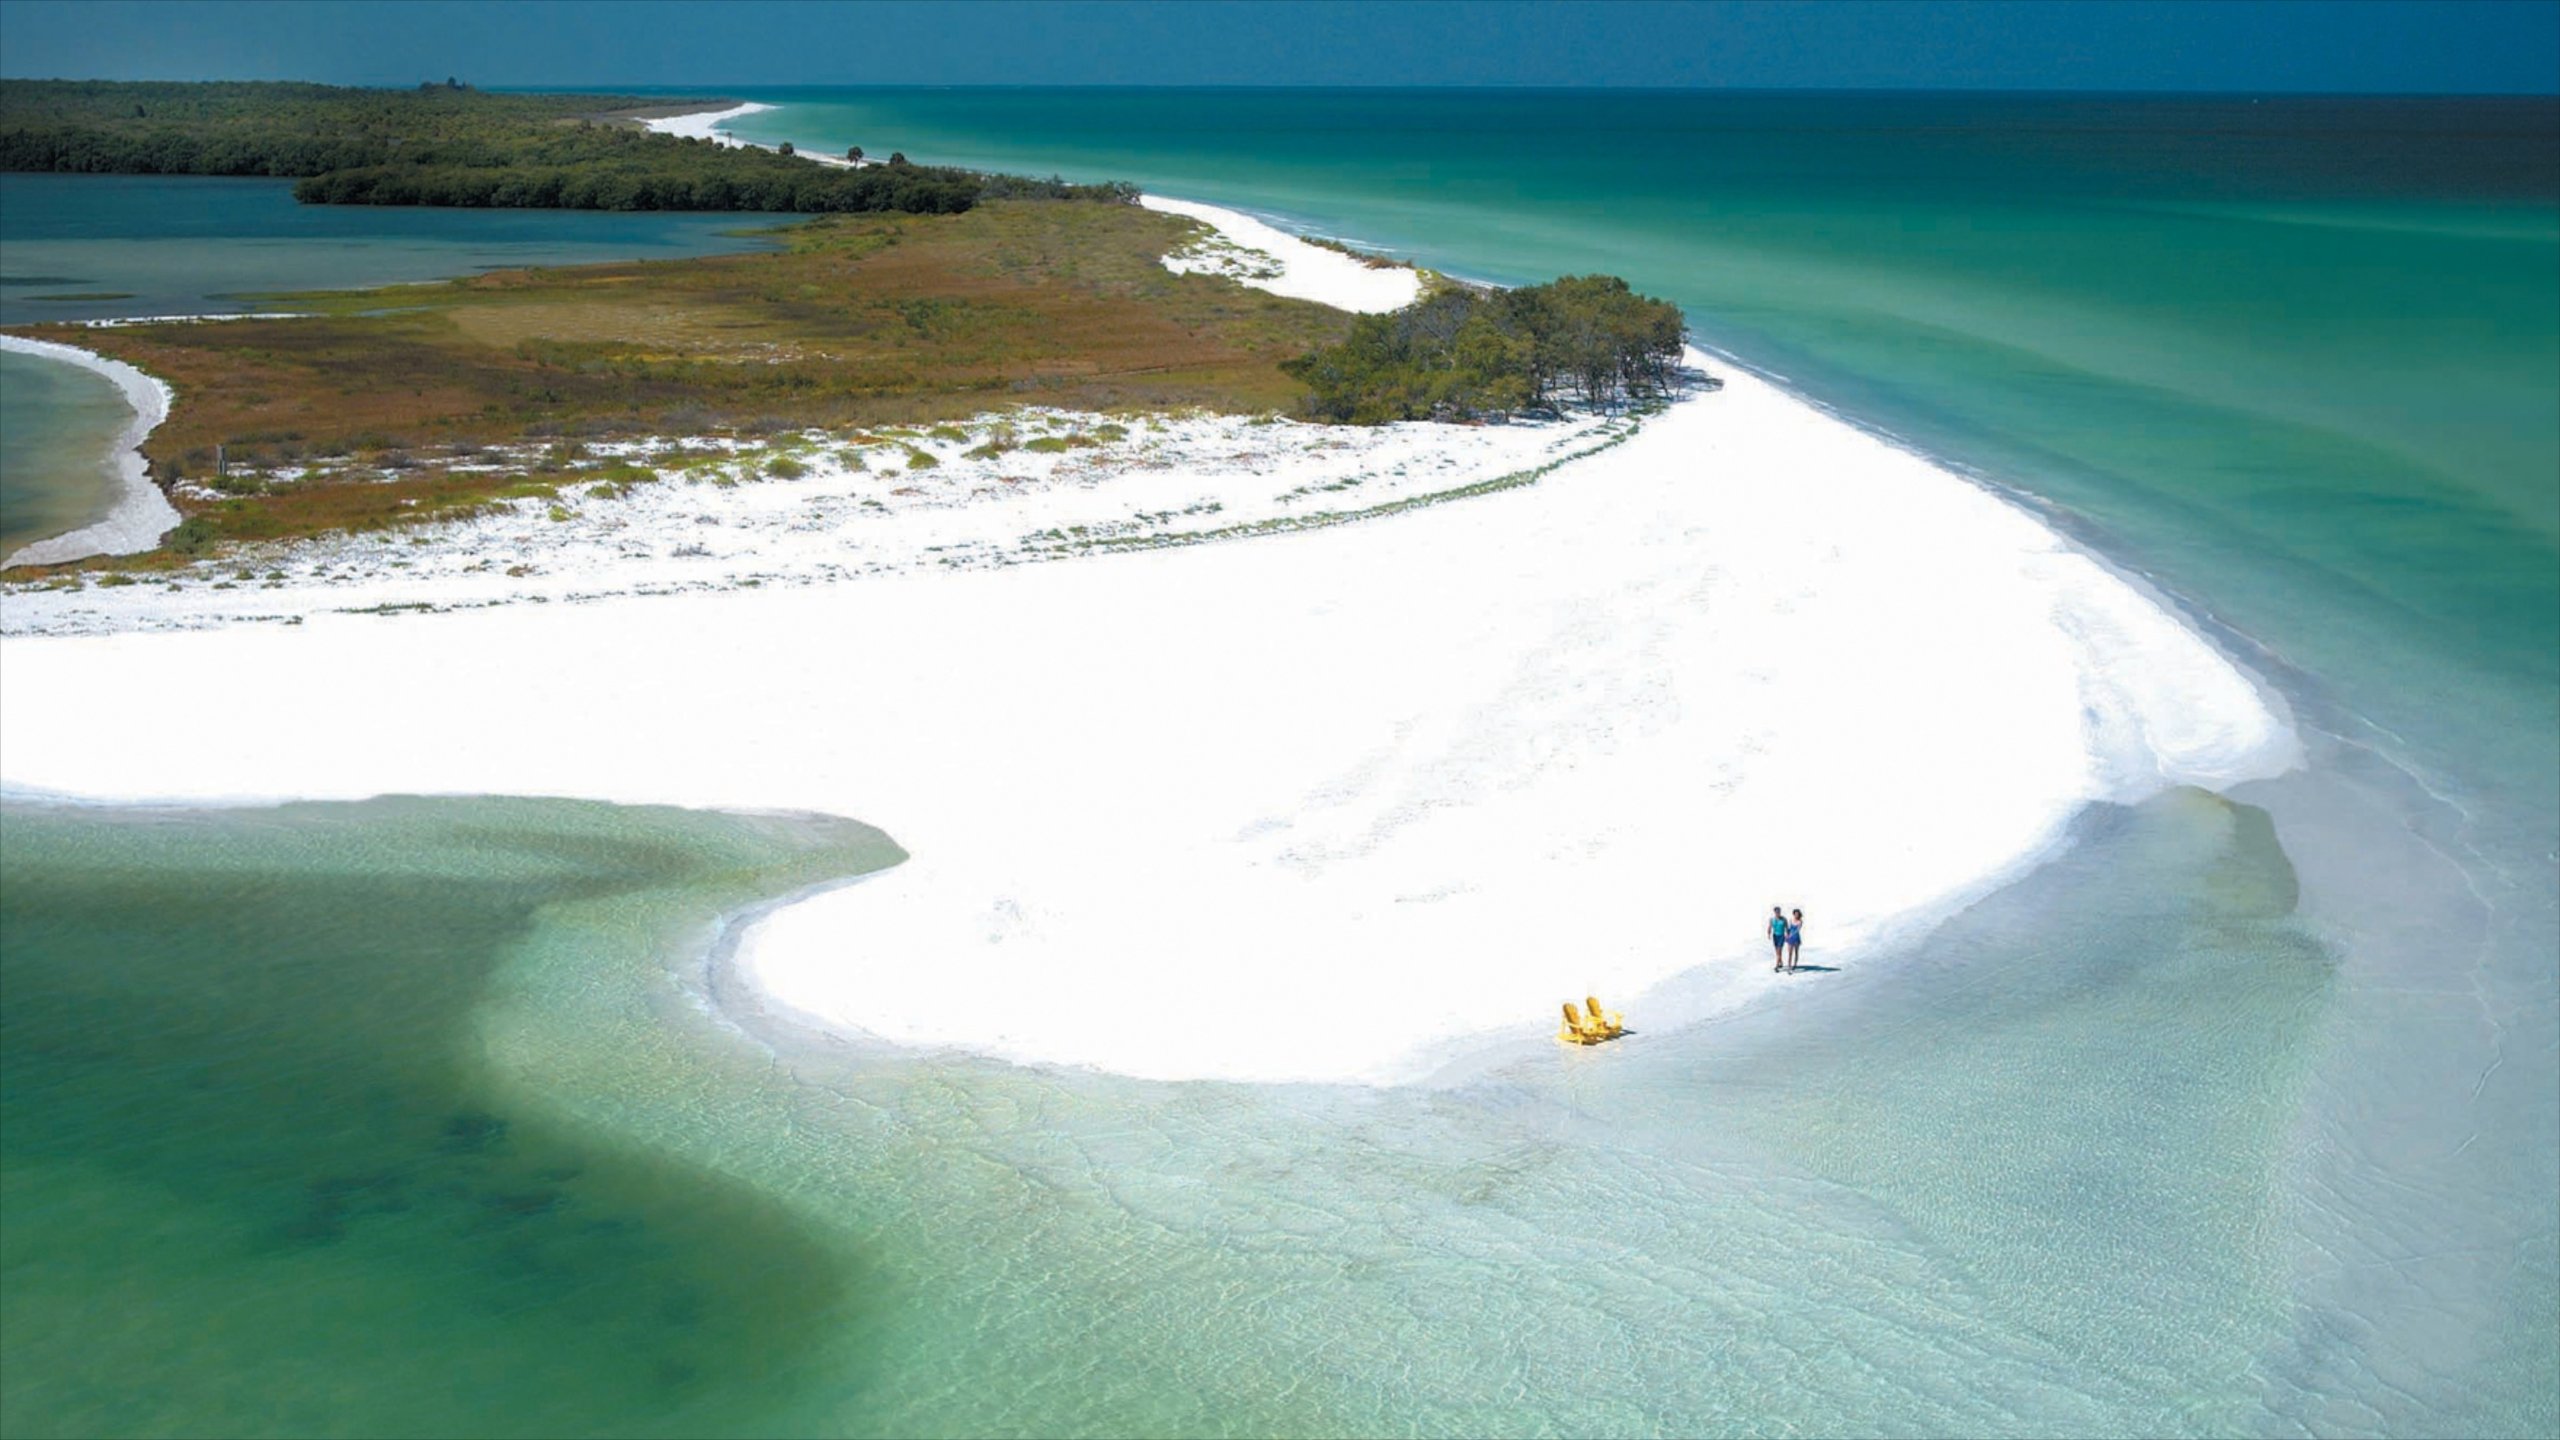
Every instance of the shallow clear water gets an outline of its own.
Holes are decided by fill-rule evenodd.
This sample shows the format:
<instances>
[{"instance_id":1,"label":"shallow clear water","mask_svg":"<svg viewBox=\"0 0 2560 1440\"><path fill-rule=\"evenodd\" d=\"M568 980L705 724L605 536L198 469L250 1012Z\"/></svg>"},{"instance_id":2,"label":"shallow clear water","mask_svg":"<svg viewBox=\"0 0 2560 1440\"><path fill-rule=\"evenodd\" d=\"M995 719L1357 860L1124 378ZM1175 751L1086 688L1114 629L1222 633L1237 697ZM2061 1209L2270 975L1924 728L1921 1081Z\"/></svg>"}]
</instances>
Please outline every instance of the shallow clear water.
<instances>
[{"instance_id":1,"label":"shallow clear water","mask_svg":"<svg viewBox=\"0 0 2560 1440\"><path fill-rule=\"evenodd\" d=\"M32 541L93 523L112 509L117 480L112 447L134 415L113 383L92 371L11 351L0 351L0 557Z\"/></svg>"},{"instance_id":2,"label":"shallow clear water","mask_svg":"<svg viewBox=\"0 0 2560 1440\"><path fill-rule=\"evenodd\" d=\"M547 801L387 802L205 815L0 809L0 1198L0 1429L14 1435L166 1433L702 1433L755 1428L767 1387L808 1352L811 1337L867 1304L854 1253L834 1248L777 1202L630 1135L568 1125L514 1095L481 1030L513 978L545 956L604 937L596 979L640 1001L652 956L724 907L895 856L875 832L842 823L755 821ZM557 1044L592 1046L572 1014L542 1017Z\"/></svg>"},{"instance_id":3,"label":"shallow clear water","mask_svg":"<svg viewBox=\"0 0 2560 1440\"><path fill-rule=\"evenodd\" d=\"M1452 1090L1158 1085L842 1045L705 1003L731 985L695 963L716 909L895 855L861 827L522 801L390 801L205 815L7 810L5 1113L7 1426L10 1432L1548 1433L2196 1431L2264 1424L2248 1361L2287 1330L2275 1179L2331 965L2290 916L2293 880L2259 813L2186 792L2093 819L2041 902L1999 899L1954 924L1916 965L1826 975L1848 1030L1817 1033L1766 1014L1590 1055L1516 1057ZM2154 1040L2102 1067L2087 1056L2130 1022Z\"/></svg>"},{"instance_id":4,"label":"shallow clear water","mask_svg":"<svg viewBox=\"0 0 2560 1440\"><path fill-rule=\"evenodd\" d=\"M2281 686L2315 734L2313 771L2267 793L2280 838L2303 872L2303 910L2341 976L2294 1127L2299 1165L2282 1181L2296 1316L2280 1362L2319 1429L2550 1430L2560 1417L2560 1169L2560 700L2560 101L1677 94L1672 93L765 91L782 109L740 122L749 136L1138 181L1167 193L1238 204L1488 280L1607 269L1683 304L1701 335L1840 409L2009 487L2109 556L2149 577ZM2151 1041L2131 1022L2089 1053L2101 1064Z\"/></svg>"},{"instance_id":5,"label":"shallow clear water","mask_svg":"<svg viewBox=\"0 0 2560 1440\"><path fill-rule=\"evenodd\" d=\"M2223 800L2188 792L2086 815L2065 855L1900 953L1805 975L1786 1003L1583 1055L1534 1046L1417 1090L1157 1085L893 1051L798 1033L700 960L711 914L885 857L861 832L520 801L412 802L150 819L12 808L0 820L9 1027L0 1427L13 1434L308 1429L857 1433L2547 1433L2560 1426L2560 1000L2554 997L2560 523L2560 112L2547 105L1994 101L1927 98L896 91L783 94L769 136L1096 176L1281 212L1489 279L1608 267L1685 304L1701 331L1828 400L2040 498L2064 525L2155 577L2276 678L2314 727L2312 769ZM625 1220L640 1249L578 1248L584 1217Z\"/></svg>"}]
</instances>

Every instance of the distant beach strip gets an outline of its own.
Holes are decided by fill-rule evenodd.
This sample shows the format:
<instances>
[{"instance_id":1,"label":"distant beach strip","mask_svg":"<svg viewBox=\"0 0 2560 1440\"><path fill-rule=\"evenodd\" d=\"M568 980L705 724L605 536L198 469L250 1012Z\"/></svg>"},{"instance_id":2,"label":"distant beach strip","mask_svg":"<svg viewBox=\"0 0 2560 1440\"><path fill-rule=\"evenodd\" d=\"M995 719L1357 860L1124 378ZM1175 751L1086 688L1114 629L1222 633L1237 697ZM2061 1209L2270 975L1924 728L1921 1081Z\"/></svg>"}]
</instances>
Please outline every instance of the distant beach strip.
<instances>
[{"instance_id":1,"label":"distant beach strip","mask_svg":"<svg viewBox=\"0 0 2560 1440\"><path fill-rule=\"evenodd\" d=\"M641 122L649 130L682 138L707 139L722 145L747 144L724 129L728 122L777 109L773 105L749 102L728 108L653 118Z\"/></svg>"}]
</instances>

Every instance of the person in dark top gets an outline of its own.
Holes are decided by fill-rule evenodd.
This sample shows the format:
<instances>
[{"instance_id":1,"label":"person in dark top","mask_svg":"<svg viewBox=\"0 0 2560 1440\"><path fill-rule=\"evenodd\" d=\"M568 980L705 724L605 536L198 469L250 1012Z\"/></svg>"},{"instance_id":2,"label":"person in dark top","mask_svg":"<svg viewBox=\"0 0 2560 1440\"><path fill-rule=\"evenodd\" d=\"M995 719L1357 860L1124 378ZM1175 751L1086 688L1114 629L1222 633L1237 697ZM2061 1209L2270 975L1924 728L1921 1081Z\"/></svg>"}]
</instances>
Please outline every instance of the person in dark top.
<instances>
[{"instance_id":1,"label":"person in dark top","mask_svg":"<svg viewBox=\"0 0 2560 1440\"><path fill-rule=\"evenodd\" d=\"M1786 940L1788 927L1782 907L1773 906L1771 918L1768 923L1768 933L1773 945L1773 972L1784 967L1786 955Z\"/></svg>"},{"instance_id":2,"label":"person in dark top","mask_svg":"<svg viewBox=\"0 0 2560 1440\"><path fill-rule=\"evenodd\" d=\"M1791 973L1797 969L1799 963L1803 933L1803 912L1798 908L1792 912L1792 918L1785 926L1784 946L1785 950L1785 969Z\"/></svg>"}]
</instances>

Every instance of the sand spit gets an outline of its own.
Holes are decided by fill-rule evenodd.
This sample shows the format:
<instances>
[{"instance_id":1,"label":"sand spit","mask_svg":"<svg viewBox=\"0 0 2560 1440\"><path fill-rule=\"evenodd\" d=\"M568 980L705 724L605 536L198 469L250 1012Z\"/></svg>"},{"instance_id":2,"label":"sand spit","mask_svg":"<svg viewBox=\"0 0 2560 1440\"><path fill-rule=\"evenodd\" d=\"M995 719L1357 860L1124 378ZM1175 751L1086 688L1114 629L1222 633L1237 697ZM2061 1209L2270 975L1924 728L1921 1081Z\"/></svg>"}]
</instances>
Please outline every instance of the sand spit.
<instances>
[{"instance_id":1,"label":"sand spit","mask_svg":"<svg viewBox=\"0 0 2560 1440\"><path fill-rule=\"evenodd\" d=\"M1185 216L1211 226L1215 238L1165 257L1165 266L1176 273L1217 273L1278 295L1308 300L1359 313L1383 313L1407 306L1421 294L1422 276L1416 269L1400 265L1373 266L1343 252L1310 243L1239 211L1147 194L1138 202L1148 209Z\"/></svg>"},{"instance_id":2,"label":"sand spit","mask_svg":"<svg viewBox=\"0 0 2560 1440\"><path fill-rule=\"evenodd\" d=\"M1757 925L1775 901L1808 910L1808 958L1849 966L2046 854L2084 803L2270 775L2296 762L2293 732L2247 675L2131 585L1997 496L1740 371L1645 421L1371 431L1178 419L1104 438L1099 417L1021 415L1016 429L1093 440L971 456L979 435L891 437L903 460L729 483L666 480L434 535L340 587L344 556L250 598L293 625L244 625L217 584L0 596L0 786L108 801L244 801L415 793L514 793L850 815L887 829L915 858L886 874L777 909L740 937L737 962L776 1006L879 1040L1165 1078L1404 1082L1480 1046L1545 1047L1558 1000L1594 990L1636 1013L1639 1045L1681 1043L1683 1023L1829 976L1770 976ZM478 594L486 608L415 614L391 600L408 569L475 564L482 583L575 580ZM1140 528L1088 533L1017 563L1026 525L1114 514ZM547 603L709 564L699 592ZM1311 496L1360 524L1283 524ZM475 599L458 573L422 584L434 605ZM1002 473L1032 453L1060 457L1046 475ZM368 593L394 614L334 614ZM704 555L659 551L688 528Z\"/></svg>"},{"instance_id":3,"label":"sand spit","mask_svg":"<svg viewBox=\"0 0 2560 1440\"><path fill-rule=\"evenodd\" d=\"M2082 802L2267 774L2291 762L2292 736L2245 676L2183 626L2019 510L1746 374L1533 484L1349 526L990 569L913 569L816 585L138 635L0 638L0 778L14 786L114 800L228 800L418 793L524 793L854 815L889 830L916 858L889 874L779 910L742 940L740 962L782 1006L888 1040L1161 1077L1391 1081L1425 1075L1452 1046L1543 1035L1557 999L1591 990L1646 1007L1647 1044L1769 987L1755 921L1777 899L1808 908L1817 951L1835 962L1920 923L2044 851ZM222 718L219 742L172 740L162 696Z\"/></svg>"},{"instance_id":4,"label":"sand spit","mask_svg":"<svg viewBox=\"0 0 2560 1440\"><path fill-rule=\"evenodd\" d=\"M44 357L97 372L114 383L132 408L133 418L110 445L118 489L112 510L94 524L28 544L0 560L0 567L61 562L90 556L131 554L150 549L182 519L150 478L139 446L168 415L173 393L165 383L132 366L68 345L0 334L0 349Z\"/></svg>"}]
</instances>

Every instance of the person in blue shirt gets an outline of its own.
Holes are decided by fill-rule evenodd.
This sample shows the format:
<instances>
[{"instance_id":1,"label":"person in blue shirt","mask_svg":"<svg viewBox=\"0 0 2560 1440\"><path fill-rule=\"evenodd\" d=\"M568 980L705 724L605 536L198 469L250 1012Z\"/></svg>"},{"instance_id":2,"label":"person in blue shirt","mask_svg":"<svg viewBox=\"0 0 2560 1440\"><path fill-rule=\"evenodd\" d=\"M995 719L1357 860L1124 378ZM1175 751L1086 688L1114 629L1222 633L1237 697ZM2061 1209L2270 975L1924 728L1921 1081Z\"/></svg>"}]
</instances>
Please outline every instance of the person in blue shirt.
<instances>
[{"instance_id":1,"label":"person in blue shirt","mask_svg":"<svg viewBox=\"0 0 2560 1440\"><path fill-rule=\"evenodd\" d=\"M1788 926L1782 907L1773 906L1771 918L1768 923L1768 933L1773 945L1773 972L1784 968L1785 961Z\"/></svg>"},{"instance_id":2,"label":"person in blue shirt","mask_svg":"<svg viewBox=\"0 0 2560 1440\"><path fill-rule=\"evenodd\" d=\"M1797 969L1800 956L1803 934L1803 912L1798 908L1792 912L1792 918L1785 926L1784 944L1785 952L1785 969L1791 973Z\"/></svg>"}]
</instances>

